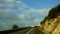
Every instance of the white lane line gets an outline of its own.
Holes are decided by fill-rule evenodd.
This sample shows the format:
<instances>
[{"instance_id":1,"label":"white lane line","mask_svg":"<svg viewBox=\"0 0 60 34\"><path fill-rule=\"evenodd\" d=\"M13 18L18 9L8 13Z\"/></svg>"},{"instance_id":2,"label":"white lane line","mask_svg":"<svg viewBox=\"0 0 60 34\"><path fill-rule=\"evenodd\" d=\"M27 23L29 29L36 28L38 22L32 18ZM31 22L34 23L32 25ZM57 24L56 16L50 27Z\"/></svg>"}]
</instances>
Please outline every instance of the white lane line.
<instances>
[{"instance_id":1,"label":"white lane line","mask_svg":"<svg viewBox=\"0 0 60 34\"><path fill-rule=\"evenodd\" d=\"M27 34L29 34L33 29L33 28L26 33Z\"/></svg>"}]
</instances>

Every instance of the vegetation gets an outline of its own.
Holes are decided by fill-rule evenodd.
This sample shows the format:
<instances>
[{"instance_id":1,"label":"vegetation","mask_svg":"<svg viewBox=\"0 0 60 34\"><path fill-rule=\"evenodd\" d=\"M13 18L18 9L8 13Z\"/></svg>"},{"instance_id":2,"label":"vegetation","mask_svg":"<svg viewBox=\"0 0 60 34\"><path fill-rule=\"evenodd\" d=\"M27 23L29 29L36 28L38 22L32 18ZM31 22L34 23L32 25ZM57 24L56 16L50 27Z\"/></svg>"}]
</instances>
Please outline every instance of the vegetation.
<instances>
[{"instance_id":1,"label":"vegetation","mask_svg":"<svg viewBox=\"0 0 60 34\"><path fill-rule=\"evenodd\" d=\"M12 27L12 29L18 29L19 28L15 23Z\"/></svg>"},{"instance_id":2,"label":"vegetation","mask_svg":"<svg viewBox=\"0 0 60 34\"><path fill-rule=\"evenodd\" d=\"M6 34L19 31L22 31L31 27L23 27L25 28L21 28L9 30L0 31L0 34ZM18 34L18 33L17 32L17 34Z\"/></svg>"},{"instance_id":3,"label":"vegetation","mask_svg":"<svg viewBox=\"0 0 60 34\"><path fill-rule=\"evenodd\" d=\"M60 15L60 4L57 6L56 6L50 10L49 11L48 17L47 15L44 20L40 23L41 25L47 20L45 19L51 20L49 19L53 19Z\"/></svg>"},{"instance_id":4,"label":"vegetation","mask_svg":"<svg viewBox=\"0 0 60 34\"><path fill-rule=\"evenodd\" d=\"M56 18L59 14L60 16L60 3L59 5L53 8L49 11L48 18L49 19Z\"/></svg>"},{"instance_id":5,"label":"vegetation","mask_svg":"<svg viewBox=\"0 0 60 34\"><path fill-rule=\"evenodd\" d=\"M44 24L45 20L46 22L47 17L45 17L45 19L40 23L41 25Z\"/></svg>"}]
</instances>

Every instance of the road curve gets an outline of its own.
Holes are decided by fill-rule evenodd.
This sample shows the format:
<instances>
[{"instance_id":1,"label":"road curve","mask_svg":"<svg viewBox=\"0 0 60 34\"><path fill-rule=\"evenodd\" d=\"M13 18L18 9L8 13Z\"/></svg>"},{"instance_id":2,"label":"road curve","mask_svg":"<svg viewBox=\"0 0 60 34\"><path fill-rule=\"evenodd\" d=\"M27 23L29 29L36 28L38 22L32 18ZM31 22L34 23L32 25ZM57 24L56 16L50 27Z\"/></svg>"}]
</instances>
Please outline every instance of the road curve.
<instances>
[{"instance_id":1,"label":"road curve","mask_svg":"<svg viewBox=\"0 0 60 34\"><path fill-rule=\"evenodd\" d=\"M29 34L33 29L33 28L26 33L27 34Z\"/></svg>"},{"instance_id":2,"label":"road curve","mask_svg":"<svg viewBox=\"0 0 60 34\"><path fill-rule=\"evenodd\" d=\"M30 30L33 28L29 28L21 31L12 32L7 34L25 34Z\"/></svg>"},{"instance_id":3,"label":"road curve","mask_svg":"<svg viewBox=\"0 0 60 34\"><path fill-rule=\"evenodd\" d=\"M37 29L39 28L32 27L34 28L30 28L20 31L19 31L8 33L9 34L45 34L39 30Z\"/></svg>"}]
</instances>

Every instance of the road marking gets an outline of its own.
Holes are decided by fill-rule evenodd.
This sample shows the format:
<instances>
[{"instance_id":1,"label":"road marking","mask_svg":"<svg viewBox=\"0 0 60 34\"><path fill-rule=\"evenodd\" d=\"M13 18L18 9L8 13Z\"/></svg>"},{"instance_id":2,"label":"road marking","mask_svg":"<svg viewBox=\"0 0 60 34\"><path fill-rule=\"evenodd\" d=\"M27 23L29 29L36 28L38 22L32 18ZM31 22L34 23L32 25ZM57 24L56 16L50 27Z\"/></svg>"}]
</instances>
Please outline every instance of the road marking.
<instances>
[{"instance_id":1,"label":"road marking","mask_svg":"<svg viewBox=\"0 0 60 34\"><path fill-rule=\"evenodd\" d=\"M26 34L30 33L33 29L33 28L26 33Z\"/></svg>"}]
</instances>

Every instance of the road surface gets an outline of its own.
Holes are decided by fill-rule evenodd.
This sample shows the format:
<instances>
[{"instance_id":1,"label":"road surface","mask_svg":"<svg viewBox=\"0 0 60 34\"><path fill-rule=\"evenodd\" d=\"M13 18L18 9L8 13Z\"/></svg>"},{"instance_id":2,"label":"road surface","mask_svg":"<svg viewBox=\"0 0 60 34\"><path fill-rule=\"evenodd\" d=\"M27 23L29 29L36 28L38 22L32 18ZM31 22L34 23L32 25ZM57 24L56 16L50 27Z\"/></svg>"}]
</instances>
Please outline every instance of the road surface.
<instances>
[{"instance_id":1,"label":"road surface","mask_svg":"<svg viewBox=\"0 0 60 34\"><path fill-rule=\"evenodd\" d=\"M20 31L8 33L9 34L45 34L36 28L34 27L32 28L30 28Z\"/></svg>"},{"instance_id":2,"label":"road surface","mask_svg":"<svg viewBox=\"0 0 60 34\"><path fill-rule=\"evenodd\" d=\"M37 27L30 27L32 28L28 28L20 30L15 30L17 31L13 30L15 31L12 30L8 31L4 31L0 32L0 34L45 34L39 30L38 29Z\"/></svg>"}]
</instances>

